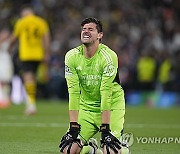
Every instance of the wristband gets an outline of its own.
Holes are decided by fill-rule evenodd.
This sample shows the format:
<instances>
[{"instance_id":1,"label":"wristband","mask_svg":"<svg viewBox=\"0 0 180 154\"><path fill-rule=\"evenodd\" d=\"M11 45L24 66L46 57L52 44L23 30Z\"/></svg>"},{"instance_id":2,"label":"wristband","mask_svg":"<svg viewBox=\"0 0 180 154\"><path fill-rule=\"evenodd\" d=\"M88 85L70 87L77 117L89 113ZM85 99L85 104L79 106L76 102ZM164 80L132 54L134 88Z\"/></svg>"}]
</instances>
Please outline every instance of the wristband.
<instances>
[{"instance_id":1,"label":"wristband","mask_svg":"<svg viewBox=\"0 0 180 154\"><path fill-rule=\"evenodd\" d=\"M102 124L100 127L100 132L110 132L110 128L109 124Z\"/></svg>"}]
</instances>

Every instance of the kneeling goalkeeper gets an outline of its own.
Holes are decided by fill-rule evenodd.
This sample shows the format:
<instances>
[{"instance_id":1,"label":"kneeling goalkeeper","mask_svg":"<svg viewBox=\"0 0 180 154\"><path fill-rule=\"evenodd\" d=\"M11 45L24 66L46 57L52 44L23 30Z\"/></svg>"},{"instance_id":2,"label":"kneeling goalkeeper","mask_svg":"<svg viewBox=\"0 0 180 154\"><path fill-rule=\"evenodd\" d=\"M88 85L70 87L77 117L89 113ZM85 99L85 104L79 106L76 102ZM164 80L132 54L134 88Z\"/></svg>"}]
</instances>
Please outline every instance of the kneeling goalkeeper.
<instances>
[{"instance_id":1,"label":"kneeling goalkeeper","mask_svg":"<svg viewBox=\"0 0 180 154\"><path fill-rule=\"evenodd\" d=\"M115 52L113 51L107 46L101 43L103 35L102 26L101 22L95 18L87 18L82 21L81 26L81 37L82 45L68 51L65 57L65 77L67 82L69 95L69 109L70 125L68 130L62 138L59 146L62 153L67 153L71 154L76 153L83 153L83 146L90 144L89 153L95 153L96 149L89 141L96 133L101 132L101 146L104 153L122 153L122 145L120 141L121 133L123 129L125 110L124 92L121 86L120 86L118 70L118 58Z\"/></svg>"}]
</instances>

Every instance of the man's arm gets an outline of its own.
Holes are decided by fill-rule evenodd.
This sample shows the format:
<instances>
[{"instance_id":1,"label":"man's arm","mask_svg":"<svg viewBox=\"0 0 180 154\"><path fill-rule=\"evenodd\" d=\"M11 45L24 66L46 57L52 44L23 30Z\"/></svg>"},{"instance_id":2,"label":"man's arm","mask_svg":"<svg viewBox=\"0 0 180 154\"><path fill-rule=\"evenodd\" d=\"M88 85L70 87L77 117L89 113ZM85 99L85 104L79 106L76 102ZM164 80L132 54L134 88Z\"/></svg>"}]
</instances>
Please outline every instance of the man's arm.
<instances>
[{"instance_id":1,"label":"man's arm","mask_svg":"<svg viewBox=\"0 0 180 154\"><path fill-rule=\"evenodd\" d=\"M113 83L115 77L117 72L116 66L114 66L113 62L109 64L106 64L104 67L104 68L101 84L100 90L101 96L101 103L102 119L102 123L104 122L109 123L110 121L110 114L112 99Z\"/></svg>"},{"instance_id":2,"label":"man's arm","mask_svg":"<svg viewBox=\"0 0 180 154\"><path fill-rule=\"evenodd\" d=\"M76 55L78 51L75 49L73 49L67 53L65 57L65 77L67 82L69 97L69 111L73 111L72 114L75 112L75 116L79 116L78 115L76 112L78 112L79 108L80 96L80 92L79 79L78 75L76 71L76 67L75 64L77 60L75 56ZM76 118L77 120L77 117Z\"/></svg>"},{"instance_id":3,"label":"man's arm","mask_svg":"<svg viewBox=\"0 0 180 154\"><path fill-rule=\"evenodd\" d=\"M77 122L78 120L78 110L69 110L69 114L70 122Z\"/></svg>"},{"instance_id":4,"label":"man's arm","mask_svg":"<svg viewBox=\"0 0 180 154\"><path fill-rule=\"evenodd\" d=\"M50 49L50 35L48 31L43 37L43 45L45 53L44 60L46 63L49 59Z\"/></svg>"},{"instance_id":5,"label":"man's arm","mask_svg":"<svg viewBox=\"0 0 180 154\"><path fill-rule=\"evenodd\" d=\"M12 34L9 40L8 52L11 54L13 46L15 43L17 39L17 37Z\"/></svg>"},{"instance_id":6,"label":"man's arm","mask_svg":"<svg viewBox=\"0 0 180 154\"><path fill-rule=\"evenodd\" d=\"M74 65L73 57L70 56L74 53L71 52L69 53L67 53L65 57L65 77L67 82L69 97L69 114L70 122L77 122L78 120L79 100L80 102L80 94L79 79L76 71Z\"/></svg>"},{"instance_id":7,"label":"man's arm","mask_svg":"<svg viewBox=\"0 0 180 154\"><path fill-rule=\"evenodd\" d=\"M67 82L69 97L69 108L70 126L68 131L62 138L59 147L60 147L60 151L66 153L74 153L81 150L82 146L80 140L79 138L78 140L78 134L80 133L81 127L77 122L78 120L78 114L80 97L80 93L79 80L74 64L76 61L73 60L73 56L74 52L72 51L73 52L68 52L65 57L65 77Z\"/></svg>"},{"instance_id":8,"label":"man's arm","mask_svg":"<svg viewBox=\"0 0 180 154\"><path fill-rule=\"evenodd\" d=\"M21 29L21 25L22 25L20 20L18 20L14 26L14 28L11 36L9 41L9 45L8 50L10 54L13 50L14 45L18 38L19 38Z\"/></svg>"},{"instance_id":9,"label":"man's arm","mask_svg":"<svg viewBox=\"0 0 180 154\"><path fill-rule=\"evenodd\" d=\"M102 123L105 124L110 124L110 110L104 110L106 111L102 111L101 118L102 116Z\"/></svg>"},{"instance_id":10,"label":"man's arm","mask_svg":"<svg viewBox=\"0 0 180 154\"><path fill-rule=\"evenodd\" d=\"M102 125L100 126L101 138L101 147L107 151L107 153L110 153L110 149L114 151L114 153L118 153L118 150L120 150L120 143L118 139L113 135L111 134L110 125L110 116L112 100L113 91L113 84L117 71L118 64L117 60L117 56L114 54L111 55L107 53L107 55L105 58L103 66L103 73L100 91L101 93L101 110L102 114L101 115L102 121Z\"/></svg>"}]
</instances>

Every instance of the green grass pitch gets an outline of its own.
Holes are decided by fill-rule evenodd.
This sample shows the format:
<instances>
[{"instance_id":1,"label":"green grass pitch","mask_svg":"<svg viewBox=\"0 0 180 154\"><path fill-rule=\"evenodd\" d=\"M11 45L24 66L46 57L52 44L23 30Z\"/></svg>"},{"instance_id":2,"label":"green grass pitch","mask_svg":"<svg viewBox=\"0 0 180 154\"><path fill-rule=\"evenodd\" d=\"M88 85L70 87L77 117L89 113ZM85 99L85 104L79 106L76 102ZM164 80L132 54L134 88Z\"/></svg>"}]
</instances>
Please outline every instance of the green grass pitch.
<instances>
[{"instance_id":1,"label":"green grass pitch","mask_svg":"<svg viewBox=\"0 0 180 154\"><path fill-rule=\"evenodd\" d=\"M25 116L23 113L24 105L12 105L7 109L0 109L0 154L58 154L59 152L58 145L61 137L67 129L69 121L68 114L68 106L67 102L57 101L51 101L38 101L38 114L33 116ZM167 143L167 139L171 137L173 139L180 138L180 108L160 109L149 109L145 107L131 107L127 106L125 119L124 132L129 133L133 133L133 137L134 141L131 147L130 147L132 154L180 154L180 140L174 141ZM152 138L155 137L161 139L160 143L147 143L147 138ZM138 143L138 138L142 138L144 139Z\"/></svg>"}]
</instances>

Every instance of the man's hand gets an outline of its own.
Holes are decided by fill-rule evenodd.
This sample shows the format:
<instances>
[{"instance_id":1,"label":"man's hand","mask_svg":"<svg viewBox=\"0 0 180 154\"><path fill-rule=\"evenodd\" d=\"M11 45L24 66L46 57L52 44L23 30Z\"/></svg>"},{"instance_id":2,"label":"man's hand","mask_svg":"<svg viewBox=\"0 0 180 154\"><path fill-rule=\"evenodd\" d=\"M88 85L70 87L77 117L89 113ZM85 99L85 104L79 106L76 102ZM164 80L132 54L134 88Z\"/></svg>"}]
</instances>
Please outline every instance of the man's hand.
<instances>
[{"instance_id":1,"label":"man's hand","mask_svg":"<svg viewBox=\"0 0 180 154\"><path fill-rule=\"evenodd\" d=\"M102 124L102 126L100 128L100 132L102 132L101 137L101 146L102 148L106 148L107 154L110 154L110 149L114 151L114 153L118 153L118 152L121 148L121 144L119 140L114 136L110 133L110 131L109 124Z\"/></svg>"},{"instance_id":2,"label":"man's hand","mask_svg":"<svg viewBox=\"0 0 180 154\"><path fill-rule=\"evenodd\" d=\"M70 122L70 128L68 132L63 136L60 142L59 149L60 147L60 153L61 151L62 153L67 146L67 153L70 153L71 148L73 143L76 143L80 146L78 147L82 147L81 142L80 144L80 139L77 138L80 131L80 125L76 122Z\"/></svg>"}]
</instances>

